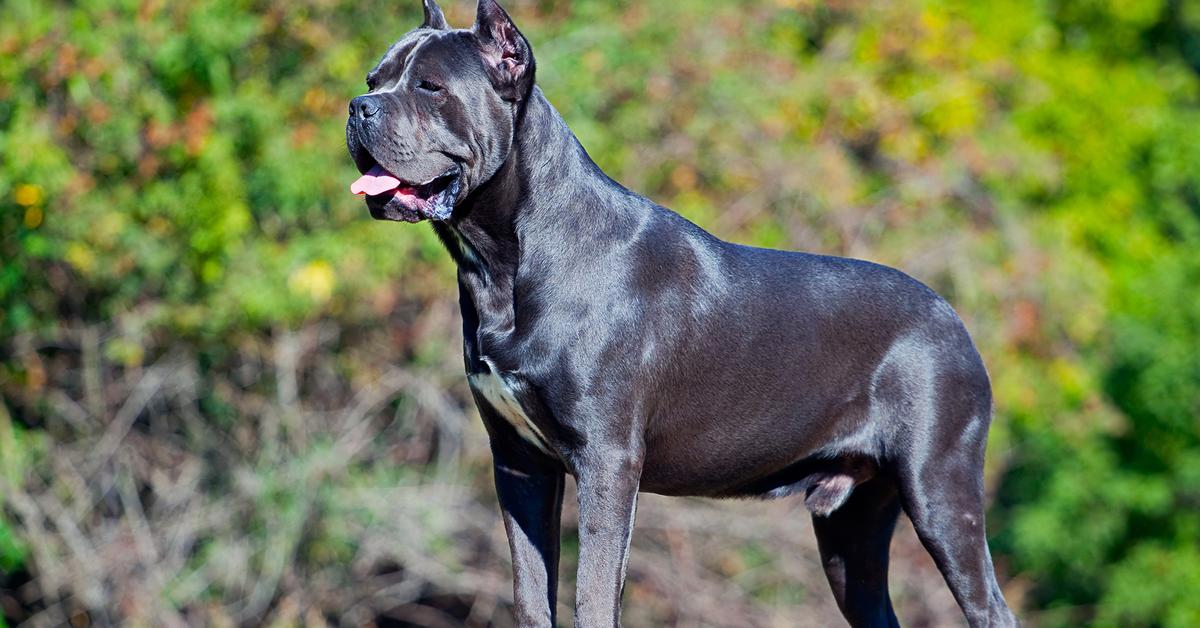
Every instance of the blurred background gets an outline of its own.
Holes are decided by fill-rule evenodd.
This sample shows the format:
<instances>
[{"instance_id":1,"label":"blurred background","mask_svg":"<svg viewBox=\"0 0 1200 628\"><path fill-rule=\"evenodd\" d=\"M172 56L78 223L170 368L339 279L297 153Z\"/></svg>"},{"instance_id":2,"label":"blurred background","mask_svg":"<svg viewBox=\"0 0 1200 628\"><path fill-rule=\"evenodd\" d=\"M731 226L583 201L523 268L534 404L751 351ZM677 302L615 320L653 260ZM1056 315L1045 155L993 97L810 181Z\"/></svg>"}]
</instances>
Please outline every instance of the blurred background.
<instances>
[{"instance_id":1,"label":"blurred background","mask_svg":"<svg viewBox=\"0 0 1200 628\"><path fill-rule=\"evenodd\" d=\"M375 222L346 187L357 175L342 144L346 104L385 47L421 20L418 0L209 0L204 2L3 0L0 20L0 626L512 625L509 557L494 499L486 441L463 378L454 270L428 226ZM1197 626L1200 612L1200 3L1193 0L908 0L593 2L509 0L506 5L534 44L540 84L602 168L630 187L737 242L858 257L900 267L948 297L973 333L993 377L997 408L988 461L991 542L1009 601L1032 626ZM819 568L807 513L798 501L728 503L647 496L641 505L625 598L627 626L827 626L841 622ZM906 626L956 626L963 621L930 560L904 522L893 548L892 590ZM570 619L576 546L573 498L568 494L561 597L563 624ZM457 27L473 22L473 1L446 0L443 9Z\"/></svg>"}]
</instances>

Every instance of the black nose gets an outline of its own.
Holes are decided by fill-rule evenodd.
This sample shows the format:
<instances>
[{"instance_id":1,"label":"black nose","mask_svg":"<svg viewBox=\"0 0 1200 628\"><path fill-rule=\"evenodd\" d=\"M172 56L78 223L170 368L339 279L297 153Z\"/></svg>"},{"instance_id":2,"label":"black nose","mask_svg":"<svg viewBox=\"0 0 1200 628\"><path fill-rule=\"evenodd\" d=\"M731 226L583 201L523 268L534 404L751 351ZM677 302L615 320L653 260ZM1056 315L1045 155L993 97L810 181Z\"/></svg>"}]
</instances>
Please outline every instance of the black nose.
<instances>
[{"instance_id":1,"label":"black nose","mask_svg":"<svg viewBox=\"0 0 1200 628\"><path fill-rule=\"evenodd\" d=\"M379 106L375 97L371 95L365 95L354 98L350 103L349 109L351 117L356 117L360 119L367 119L377 114L379 110Z\"/></svg>"}]
</instances>

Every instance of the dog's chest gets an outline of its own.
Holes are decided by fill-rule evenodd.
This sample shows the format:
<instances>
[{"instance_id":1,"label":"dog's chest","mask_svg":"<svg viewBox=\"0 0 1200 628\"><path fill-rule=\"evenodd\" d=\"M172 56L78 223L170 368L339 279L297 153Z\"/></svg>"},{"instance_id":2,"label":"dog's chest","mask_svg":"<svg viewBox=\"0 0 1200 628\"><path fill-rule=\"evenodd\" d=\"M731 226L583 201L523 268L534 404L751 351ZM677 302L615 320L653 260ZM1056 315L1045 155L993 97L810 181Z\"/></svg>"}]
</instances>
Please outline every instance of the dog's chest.
<instances>
[{"instance_id":1,"label":"dog's chest","mask_svg":"<svg viewBox=\"0 0 1200 628\"><path fill-rule=\"evenodd\" d=\"M468 376L469 384L504 420L511 424L521 437L544 452L549 453L544 436L539 428L531 420L514 393L512 388L489 362L489 370L484 373L476 373Z\"/></svg>"}]
</instances>

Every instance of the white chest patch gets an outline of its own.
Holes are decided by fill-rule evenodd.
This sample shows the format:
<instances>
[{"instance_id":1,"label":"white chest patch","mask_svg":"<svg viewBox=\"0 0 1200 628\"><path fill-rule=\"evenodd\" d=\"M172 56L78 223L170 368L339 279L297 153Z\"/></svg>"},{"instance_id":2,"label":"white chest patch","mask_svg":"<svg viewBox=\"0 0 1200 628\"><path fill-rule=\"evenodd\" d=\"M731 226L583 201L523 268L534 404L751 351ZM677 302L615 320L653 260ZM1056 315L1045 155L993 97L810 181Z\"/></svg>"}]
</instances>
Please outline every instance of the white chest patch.
<instances>
[{"instance_id":1,"label":"white chest patch","mask_svg":"<svg viewBox=\"0 0 1200 628\"><path fill-rule=\"evenodd\" d=\"M540 429L531 421L505 381L492 368L489 372L469 375L468 380L471 387L488 401L495 411L513 426L521 437L542 451L549 454L545 438Z\"/></svg>"}]
</instances>

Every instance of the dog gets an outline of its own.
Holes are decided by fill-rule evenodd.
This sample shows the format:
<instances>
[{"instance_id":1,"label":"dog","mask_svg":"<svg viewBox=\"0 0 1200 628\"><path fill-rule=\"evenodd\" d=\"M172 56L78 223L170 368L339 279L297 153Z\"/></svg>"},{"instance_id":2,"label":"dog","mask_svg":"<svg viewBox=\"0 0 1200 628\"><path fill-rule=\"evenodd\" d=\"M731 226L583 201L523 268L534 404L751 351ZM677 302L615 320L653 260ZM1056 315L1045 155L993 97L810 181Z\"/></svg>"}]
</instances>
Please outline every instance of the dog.
<instances>
[{"instance_id":1,"label":"dog","mask_svg":"<svg viewBox=\"0 0 1200 628\"><path fill-rule=\"evenodd\" d=\"M993 403L988 375L968 332L949 304L930 289L898 270L860 260L763 249L723 242L689 221L614 182L594 163L538 87L531 45L496 0L480 0L472 29L452 29L434 0L424 0L424 22L390 47L366 78L368 92L351 100L346 142L361 177L351 185L377 220L429 221L457 265L467 379L490 439L497 495L511 548L516 622L523 627L555 625L560 516L566 473L577 480L580 549L574 622L583 627L620 625L620 604L638 492L713 497L802 497L812 516L825 573L840 610L852 626L898 626L887 590L888 547L899 512L906 512L972 627L1016 625L996 579L985 536L982 468Z\"/></svg>"}]
</instances>

